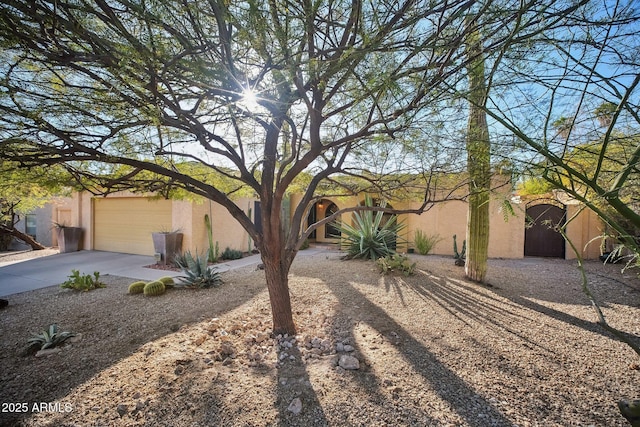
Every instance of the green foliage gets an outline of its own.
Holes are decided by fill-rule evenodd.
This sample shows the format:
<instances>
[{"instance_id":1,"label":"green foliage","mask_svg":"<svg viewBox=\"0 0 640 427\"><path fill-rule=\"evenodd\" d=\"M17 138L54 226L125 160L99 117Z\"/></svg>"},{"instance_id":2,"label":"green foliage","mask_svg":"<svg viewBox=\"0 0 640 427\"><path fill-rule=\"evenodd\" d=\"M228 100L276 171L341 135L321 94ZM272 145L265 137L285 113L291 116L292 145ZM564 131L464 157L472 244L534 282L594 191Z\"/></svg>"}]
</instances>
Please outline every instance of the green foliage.
<instances>
[{"instance_id":1,"label":"green foliage","mask_svg":"<svg viewBox=\"0 0 640 427\"><path fill-rule=\"evenodd\" d=\"M143 293L143 290L146 284L144 281L138 281L131 283L128 288L128 293L131 294L138 294Z\"/></svg>"},{"instance_id":2,"label":"green foliage","mask_svg":"<svg viewBox=\"0 0 640 427\"><path fill-rule=\"evenodd\" d=\"M543 178L537 177L531 177L526 179L518 184L518 194L522 196L529 195L535 195L546 194L550 192L553 188L551 184Z\"/></svg>"},{"instance_id":3,"label":"green foliage","mask_svg":"<svg viewBox=\"0 0 640 427\"><path fill-rule=\"evenodd\" d=\"M417 251L420 255L427 255L440 240L442 240L438 234L432 235L427 235L423 231L419 229L415 231L414 237L414 241L415 247Z\"/></svg>"},{"instance_id":4,"label":"green foliage","mask_svg":"<svg viewBox=\"0 0 640 427\"><path fill-rule=\"evenodd\" d=\"M457 236L453 234L453 248L454 254L455 264L459 266L463 266L465 265L466 255L466 240L464 240L462 245L462 249L459 253L458 251L457 242Z\"/></svg>"},{"instance_id":5,"label":"green foliage","mask_svg":"<svg viewBox=\"0 0 640 427\"><path fill-rule=\"evenodd\" d=\"M410 259L406 256L401 254L396 253L394 254L380 258L376 261L376 265L377 265L381 273L387 274L396 271L400 271L406 276L413 275L415 271L416 263L411 263Z\"/></svg>"},{"instance_id":6,"label":"green foliage","mask_svg":"<svg viewBox=\"0 0 640 427\"><path fill-rule=\"evenodd\" d=\"M308 239L305 239L300 248L300 250L305 250L309 248L310 244Z\"/></svg>"},{"instance_id":7,"label":"green foliage","mask_svg":"<svg viewBox=\"0 0 640 427\"><path fill-rule=\"evenodd\" d=\"M171 288L175 286L175 282L173 278L174 277L167 276L165 276L158 279L158 281L162 282L165 286L167 288Z\"/></svg>"},{"instance_id":8,"label":"green foliage","mask_svg":"<svg viewBox=\"0 0 640 427\"><path fill-rule=\"evenodd\" d=\"M157 281L152 281L148 283L144 286L143 292L145 296L156 296L164 294L166 290L166 288L163 282L156 280Z\"/></svg>"},{"instance_id":9,"label":"green foliage","mask_svg":"<svg viewBox=\"0 0 640 427\"><path fill-rule=\"evenodd\" d=\"M49 348L53 348L62 344L68 338L75 336L75 334L71 332L58 332L58 328L56 324L51 324L47 329L38 334L34 334L27 342L30 349L43 350Z\"/></svg>"},{"instance_id":10,"label":"green foliage","mask_svg":"<svg viewBox=\"0 0 640 427\"><path fill-rule=\"evenodd\" d=\"M215 267L209 268L206 254L201 255L197 254L193 256L190 251L186 251L181 257L179 261L179 266L187 276L180 277L181 281L179 285L194 288L203 288L216 287L222 284L222 280L220 274Z\"/></svg>"},{"instance_id":11,"label":"green foliage","mask_svg":"<svg viewBox=\"0 0 640 427\"><path fill-rule=\"evenodd\" d=\"M353 216L355 225L354 226L344 223L336 223L336 227L341 231L343 239L341 243L343 247L347 252L346 259L365 258L373 260L391 255L395 253L395 248L398 242L399 234L405 226L397 221L397 217L395 214L384 223L384 213L380 211L375 212L369 210L355 212ZM369 207L373 207L373 201L368 195L365 199L365 206ZM385 207L386 203L380 206Z\"/></svg>"},{"instance_id":12,"label":"green foliage","mask_svg":"<svg viewBox=\"0 0 640 427\"><path fill-rule=\"evenodd\" d=\"M226 260L231 260L240 259L244 256L243 255L242 251L233 249L226 247L225 249L220 256L221 259Z\"/></svg>"},{"instance_id":13,"label":"green foliage","mask_svg":"<svg viewBox=\"0 0 640 427\"><path fill-rule=\"evenodd\" d=\"M72 273L65 282L59 286L66 289L72 289L80 291L87 291L95 289L107 287L104 283L100 282L99 278L100 272L94 272L93 275L85 274L80 274L79 270L72 269Z\"/></svg>"}]
</instances>

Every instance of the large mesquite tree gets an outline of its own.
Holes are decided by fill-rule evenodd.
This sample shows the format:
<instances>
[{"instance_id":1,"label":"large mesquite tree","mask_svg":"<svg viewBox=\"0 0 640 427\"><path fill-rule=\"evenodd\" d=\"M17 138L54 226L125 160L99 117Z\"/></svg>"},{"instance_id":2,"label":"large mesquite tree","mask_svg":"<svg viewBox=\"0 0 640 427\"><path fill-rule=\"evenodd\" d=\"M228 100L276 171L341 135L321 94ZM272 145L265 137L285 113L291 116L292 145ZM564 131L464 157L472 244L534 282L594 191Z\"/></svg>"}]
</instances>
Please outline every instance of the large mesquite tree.
<instances>
[{"instance_id":1,"label":"large mesquite tree","mask_svg":"<svg viewBox=\"0 0 640 427\"><path fill-rule=\"evenodd\" d=\"M468 30L464 19L476 2L465 1L397 0L208 1L109 0L9 0L0 4L0 157L12 159L23 166L61 164L76 177L105 191L115 188L180 188L223 205L248 232L261 252L273 314L274 331L295 333L287 277L297 250L313 229L303 229L308 210L321 184L333 175L364 177L363 181L377 186L359 155L366 154L368 144L380 137L398 138L425 118L424 107L438 104L448 88L458 86L469 58L462 47ZM554 1L539 2L504 1L498 9L490 2L480 7L476 15L492 38L484 53L505 49L504 40L525 40L543 23L556 26L574 8L571 4L550 8ZM186 161L198 165L253 191L261 199L262 224L256 225L207 174L184 173ZM305 181L303 200L293 213L290 227L285 227L281 212L288 190L304 175L313 177ZM503 22L520 24L506 28Z\"/></svg>"}]
</instances>

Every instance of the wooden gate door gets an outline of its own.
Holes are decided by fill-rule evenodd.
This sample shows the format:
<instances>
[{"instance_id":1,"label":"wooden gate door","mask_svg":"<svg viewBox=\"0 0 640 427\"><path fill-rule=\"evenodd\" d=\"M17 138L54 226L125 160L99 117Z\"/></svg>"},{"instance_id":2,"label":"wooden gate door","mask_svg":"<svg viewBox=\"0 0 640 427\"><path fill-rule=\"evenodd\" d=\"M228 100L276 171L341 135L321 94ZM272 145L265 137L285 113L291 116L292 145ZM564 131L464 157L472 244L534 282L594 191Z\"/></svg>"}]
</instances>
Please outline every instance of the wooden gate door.
<instances>
[{"instance_id":1,"label":"wooden gate door","mask_svg":"<svg viewBox=\"0 0 640 427\"><path fill-rule=\"evenodd\" d=\"M553 257L560 258L565 258L565 241L561 234L553 229L553 225L563 224L565 220L565 209L549 204L539 204L526 208L527 219L531 222L531 226L525 229L525 248L524 252L525 256Z\"/></svg>"}]
</instances>

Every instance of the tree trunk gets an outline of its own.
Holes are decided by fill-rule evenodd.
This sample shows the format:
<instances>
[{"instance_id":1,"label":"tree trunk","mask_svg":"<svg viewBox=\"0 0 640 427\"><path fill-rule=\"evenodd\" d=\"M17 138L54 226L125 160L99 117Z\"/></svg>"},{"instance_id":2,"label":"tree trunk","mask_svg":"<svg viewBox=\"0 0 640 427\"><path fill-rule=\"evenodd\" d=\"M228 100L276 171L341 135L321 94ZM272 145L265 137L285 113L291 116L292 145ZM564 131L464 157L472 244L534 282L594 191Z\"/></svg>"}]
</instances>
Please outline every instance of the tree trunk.
<instances>
[{"instance_id":1,"label":"tree trunk","mask_svg":"<svg viewBox=\"0 0 640 427\"><path fill-rule=\"evenodd\" d=\"M14 227L8 227L4 225L0 225L0 233L7 234L13 236L29 245L34 250L41 250L46 248L30 236L18 230Z\"/></svg>"},{"instance_id":2,"label":"tree trunk","mask_svg":"<svg viewBox=\"0 0 640 427\"><path fill-rule=\"evenodd\" d=\"M484 282L487 268L489 233L489 203L491 176L490 161L490 143L486 115L482 108L486 102L486 87L484 73L484 60L482 56L482 45L479 32L475 30L470 32L467 41L467 54L469 58L469 63L467 67L469 78L469 95L470 107L467 138L467 166L469 174L469 207L467 227L467 257L465 267L466 278L479 282Z\"/></svg>"},{"instance_id":3,"label":"tree trunk","mask_svg":"<svg viewBox=\"0 0 640 427\"><path fill-rule=\"evenodd\" d=\"M272 313L273 325L273 332L275 335L280 334L288 334L291 336L296 334L296 330L293 318L288 282L289 267L275 260L271 257L262 255L262 259L265 267L265 274L269 295Z\"/></svg>"}]
</instances>

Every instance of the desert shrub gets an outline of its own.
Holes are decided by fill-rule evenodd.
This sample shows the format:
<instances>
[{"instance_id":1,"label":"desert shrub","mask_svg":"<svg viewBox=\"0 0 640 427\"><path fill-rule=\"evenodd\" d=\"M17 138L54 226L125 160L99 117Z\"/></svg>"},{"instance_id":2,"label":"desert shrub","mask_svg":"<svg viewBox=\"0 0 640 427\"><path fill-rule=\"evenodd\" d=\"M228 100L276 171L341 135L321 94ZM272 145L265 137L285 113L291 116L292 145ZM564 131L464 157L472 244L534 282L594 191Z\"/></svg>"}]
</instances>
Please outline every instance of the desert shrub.
<instances>
[{"instance_id":1,"label":"desert shrub","mask_svg":"<svg viewBox=\"0 0 640 427\"><path fill-rule=\"evenodd\" d=\"M406 276L413 275L415 271L416 263L412 263L408 257L404 255L396 253L386 257L380 258L376 261L376 265L377 265L381 273L386 274L397 271L402 272Z\"/></svg>"},{"instance_id":2,"label":"desert shrub","mask_svg":"<svg viewBox=\"0 0 640 427\"><path fill-rule=\"evenodd\" d=\"M220 256L221 259L226 260L232 260L239 259L243 257L243 255L242 251L233 249L226 247L225 249Z\"/></svg>"},{"instance_id":3,"label":"desert shrub","mask_svg":"<svg viewBox=\"0 0 640 427\"><path fill-rule=\"evenodd\" d=\"M340 229L343 239L341 245L347 252L346 259L365 258L376 260L396 253L395 248L398 242L399 234L404 227L404 224L398 222L396 214L383 224L384 213L380 211L375 212L371 211L358 211L353 214L354 220L354 226L343 223L336 223L336 228ZM365 206L372 207L373 203L371 197L365 198Z\"/></svg>"},{"instance_id":4,"label":"desert shrub","mask_svg":"<svg viewBox=\"0 0 640 427\"><path fill-rule=\"evenodd\" d=\"M80 291L87 291L95 289L107 287L104 283L100 282L99 278L100 272L94 272L93 275L85 274L80 274L79 270L72 269L72 273L65 282L64 282L59 286L66 289L72 289Z\"/></svg>"},{"instance_id":5,"label":"desert shrub","mask_svg":"<svg viewBox=\"0 0 640 427\"><path fill-rule=\"evenodd\" d=\"M439 235L428 235L421 230L416 230L414 236L414 242L416 250L420 255L426 255L431 252L434 246L441 240Z\"/></svg>"},{"instance_id":6,"label":"desert shrub","mask_svg":"<svg viewBox=\"0 0 640 427\"><path fill-rule=\"evenodd\" d=\"M184 253L179 265L185 275L180 277L181 283L177 284L180 286L195 288L203 288L216 287L222 284L221 276L215 267L208 267L208 254L199 255L197 252L195 256L193 256L190 251Z\"/></svg>"},{"instance_id":7,"label":"desert shrub","mask_svg":"<svg viewBox=\"0 0 640 427\"><path fill-rule=\"evenodd\" d=\"M27 342L29 348L35 350L42 350L55 347L62 344L65 340L75 335L73 332L58 332L58 328L56 324L51 324L49 327L38 334L34 334Z\"/></svg>"},{"instance_id":8,"label":"desert shrub","mask_svg":"<svg viewBox=\"0 0 640 427\"><path fill-rule=\"evenodd\" d=\"M305 239L300 248L300 250L305 250L309 248L310 246L309 240L307 239Z\"/></svg>"}]
</instances>

